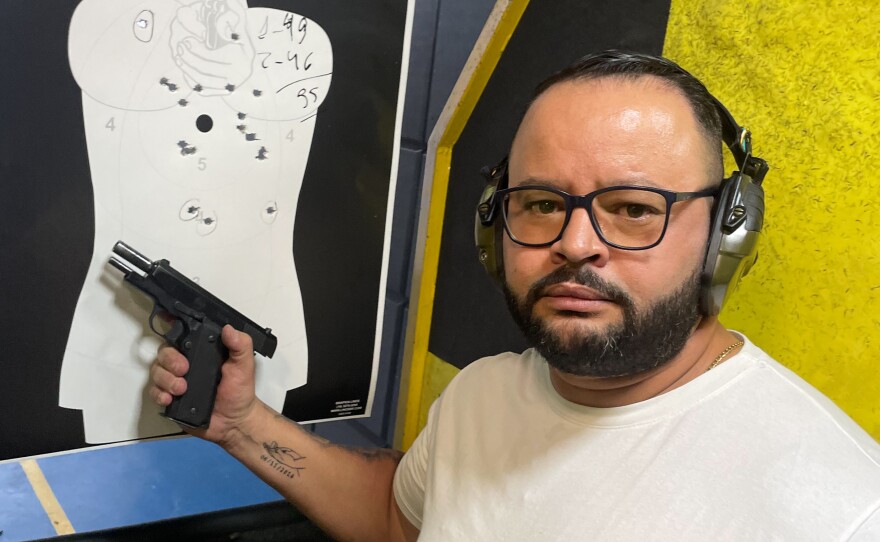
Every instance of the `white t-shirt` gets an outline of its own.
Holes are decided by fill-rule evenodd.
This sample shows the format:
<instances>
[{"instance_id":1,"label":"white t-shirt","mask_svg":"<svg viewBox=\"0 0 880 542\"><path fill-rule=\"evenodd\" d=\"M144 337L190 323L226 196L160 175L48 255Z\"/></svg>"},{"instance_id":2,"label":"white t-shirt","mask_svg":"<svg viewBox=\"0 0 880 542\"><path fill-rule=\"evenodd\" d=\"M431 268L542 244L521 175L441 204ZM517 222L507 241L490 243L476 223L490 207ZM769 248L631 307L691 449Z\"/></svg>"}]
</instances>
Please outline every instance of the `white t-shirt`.
<instances>
[{"instance_id":1,"label":"white t-shirt","mask_svg":"<svg viewBox=\"0 0 880 542\"><path fill-rule=\"evenodd\" d=\"M880 541L880 446L824 396L748 341L740 353L684 386L641 403L613 408L591 408L567 402L553 390L546 361L533 350L481 359L462 370L431 408L428 424L400 464L394 479L395 498L406 517L421 530L420 541L544 541L567 540L614 541Z\"/></svg>"}]
</instances>

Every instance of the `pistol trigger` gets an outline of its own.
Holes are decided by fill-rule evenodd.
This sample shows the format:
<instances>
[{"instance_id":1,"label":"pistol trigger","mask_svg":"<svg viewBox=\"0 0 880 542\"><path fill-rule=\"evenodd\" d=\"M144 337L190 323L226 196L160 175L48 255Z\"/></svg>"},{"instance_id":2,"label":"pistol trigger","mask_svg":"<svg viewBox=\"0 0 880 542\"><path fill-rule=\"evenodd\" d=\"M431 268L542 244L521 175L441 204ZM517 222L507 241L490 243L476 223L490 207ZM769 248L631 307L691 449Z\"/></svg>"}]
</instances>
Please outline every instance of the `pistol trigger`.
<instances>
[{"instance_id":1,"label":"pistol trigger","mask_svg":"<svg viewBox=\"0 0 880 542\"><path fill-rule=\"evenodd\" d=\"M157 335L164 336L162 332L158 331L155 326L154 323L155 318L160 314L160 310L155 304L150 315L148 322L151 330Z\"/></svg>"},{"instance_id":2,"label":"pistol trigger","mask_svg":"<svg viewBox=\"0 0 880 542\"><path fill-rule=\"evenodd\" d=\"M185 327L181 320L175 318L171 319L169 329L167 324L162 326L158 330L154 321L158 316L165 323L165 318L161 315L162 313L169 314L155 305L149 319L149 326L154 333L164 338L170 343L175 344L177 339L185 332ZM168 327L167 331L164 330Z\"/></svg>"},{"instance_id":3,"label":"pistol trigger","mask_svg":"<svg viewBox=\"0 0 880 542\"><path fill-rule=\"evenodd\" d=\"M185 332L185 327L181 320L174 320L171 329L163 336L170 344L177 345L178 340L182 337Z\"/></svg>"}]
</instances>

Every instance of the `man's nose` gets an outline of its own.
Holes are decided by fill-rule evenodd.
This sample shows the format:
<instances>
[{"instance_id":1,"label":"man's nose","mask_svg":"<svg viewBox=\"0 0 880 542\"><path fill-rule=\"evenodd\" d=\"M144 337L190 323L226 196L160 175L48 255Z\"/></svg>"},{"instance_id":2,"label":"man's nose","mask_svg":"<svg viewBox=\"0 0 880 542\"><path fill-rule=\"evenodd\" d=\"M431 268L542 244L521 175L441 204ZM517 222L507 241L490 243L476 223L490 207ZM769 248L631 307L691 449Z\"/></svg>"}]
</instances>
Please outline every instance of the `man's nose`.
<instances>
[{"instance_id":1,"label":"man's nose","mask_svg":"<svg viewBox=\"0 0 880 542\"><path fill-rule=\"evenodd\" d=\"M609 247L604 243L594 227L586 210L581 207L573 210L569 221L560 239L551 246L555 256L569 263L582 263L589 261L594 265L603 266L607 262L609 254Z\"/></svg>"}]
</instances>

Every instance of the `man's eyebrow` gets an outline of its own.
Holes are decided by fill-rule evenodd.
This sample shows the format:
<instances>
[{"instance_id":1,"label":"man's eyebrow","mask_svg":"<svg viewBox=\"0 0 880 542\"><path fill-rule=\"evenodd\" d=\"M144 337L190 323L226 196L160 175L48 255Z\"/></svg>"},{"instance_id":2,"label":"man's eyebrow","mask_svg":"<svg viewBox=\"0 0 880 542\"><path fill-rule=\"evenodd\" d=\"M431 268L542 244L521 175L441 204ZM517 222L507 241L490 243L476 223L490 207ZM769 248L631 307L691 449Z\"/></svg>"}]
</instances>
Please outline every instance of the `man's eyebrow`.
<instances>
[{"instance_id":1,"label":"man's eyebrow","mask_svg":"<svg viewBox=\"0 0 880 542\"><path fill-rule=\"evenodd\" d=\"M664 189L669 189L657 182L647 178L635 178L633 179L615 179L597 182L595 189L599 189L617 186L625 186L648 187ZM509 183L509 187L528 186L534 186L554 188L568 192L571 186L571 182L559 180L530 177L519 181Z\"/></svg>"},{"instance_id":2,"label":"man's eyebrow","mask_svg":"<svg viewBox=\"0 0 880 542\"><path fill-rule=\"evenodd\" d=\"M655 188L667 188L657 182L647 178L634 178L632 179L615 179L607 181L601 181L597 184L599 188L602 188L614 186L637 186L641 187L643 186Z\"/></svg>"},{"instance_id":3,"label":"man's eyebrow","mask_svg":"<svg viewBox=\"0 0 880 542\"><path fill-rule=\"evenodd\" d=\"M510 187L529 186L536 186L560 189L568 183L556 180L530 177L520 181L508 183Z\"/></svg>"}]
</instances>

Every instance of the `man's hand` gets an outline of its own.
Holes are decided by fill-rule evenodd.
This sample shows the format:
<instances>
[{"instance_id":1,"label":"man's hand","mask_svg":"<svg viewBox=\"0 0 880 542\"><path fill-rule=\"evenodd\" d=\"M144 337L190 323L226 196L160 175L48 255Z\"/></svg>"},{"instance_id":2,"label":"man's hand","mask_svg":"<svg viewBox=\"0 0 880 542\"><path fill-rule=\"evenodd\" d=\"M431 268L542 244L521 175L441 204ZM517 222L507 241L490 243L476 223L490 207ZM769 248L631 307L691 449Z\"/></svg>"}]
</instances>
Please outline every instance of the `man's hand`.
<instances>
[{"instance_id":1,"label":"man's hand","mask_svg":"<svg viewBox=\"0 0 880 542\"><path fill-rule=\"evenodd\" d=\"M247 334L238 331L228 325L222 329L222 339L230 354L229 360L223 364L221 371L222 377L218 387L213 412L208 429L183 428L188 433L222 445L227 444L237 436L237 431L262 403L256 398L254 390L254 372L255 364L252 340ZM153 400L162 407L171 403L173 397L186 393L186 381L183 377L189 370L188 360L172 346L166 344L160 348L157 359L151 369L151 385L148 391Z\"/></svg>"},{"instance_id":2,"label":"man's hand","mask_svg":"<svg viewBox=\"0 0 880 542\"><path fill-rule=\"evenodd\" d=\"M401 513L393 495L393 478L401 454L390 450L357 450L334 445L309 433L293 422L276 413L256 398L254 388L254 358L251 337L226 325L222 331L222 339L230 354L229 360L224 364L209 428L196 430L185 428L188 433L219 444L296 506L336 540L416 541L419 532ZM174 348L168 345L161 347L158 358L151 368L150 396L160 405L167 406L174 397L187 391L184 376L190 368L187 359Z\"/></svg>"}]
</instances>

